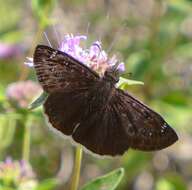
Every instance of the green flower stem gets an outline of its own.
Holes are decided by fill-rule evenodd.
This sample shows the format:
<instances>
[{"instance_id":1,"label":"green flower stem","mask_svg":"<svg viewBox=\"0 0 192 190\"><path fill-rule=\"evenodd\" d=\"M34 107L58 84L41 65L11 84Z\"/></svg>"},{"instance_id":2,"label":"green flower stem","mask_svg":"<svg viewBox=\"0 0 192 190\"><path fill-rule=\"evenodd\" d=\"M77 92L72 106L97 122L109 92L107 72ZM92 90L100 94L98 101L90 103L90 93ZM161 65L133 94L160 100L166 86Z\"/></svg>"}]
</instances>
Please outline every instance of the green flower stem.
<instances>
[{"instance_id":1,"label":"green flower stem","mask_svg":"<svg viewBox=\"0 0 192 190\"><path fill-rule=\"evenodd\" d=\"M74 169L72 178L71 182L71 186L70 190L76 190L78 189L80 174L81 165L83 150L81 145L78 145L76 148L76 153L75 158Z\"/></svg>"},{"instance_id":2,"label":"green flower stem","mask_svg":"<svg viewBox=\"0 0 192 190\"><path fill-rule=\"evenodd\" d=\"M25 127L24 132L23 146L23 150L22 154L23 154L22 156L23 160L27 161L28 162L29 162L30 150L30 143L31 129L32 121L33 121L31 117L28 117L26 121L26 123L24 127Z\"/></svg>"}]
</instances>

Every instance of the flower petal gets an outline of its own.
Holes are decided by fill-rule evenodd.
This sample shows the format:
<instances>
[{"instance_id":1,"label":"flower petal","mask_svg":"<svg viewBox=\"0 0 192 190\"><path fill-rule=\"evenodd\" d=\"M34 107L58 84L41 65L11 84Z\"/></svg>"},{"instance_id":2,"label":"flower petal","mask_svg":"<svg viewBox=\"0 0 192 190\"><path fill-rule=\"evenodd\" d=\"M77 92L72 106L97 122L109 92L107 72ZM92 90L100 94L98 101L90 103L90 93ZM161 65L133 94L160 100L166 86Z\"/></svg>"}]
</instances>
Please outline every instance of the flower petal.
<instances>
[{"instance_id":1,"label":"flower petal","mask_svg":"<svg viewBox=\"0 0 192 190\"><path fill-rule=\"evenodd\" d=\"M124 72L125 70L125 65L122 61L118 66L117 68L120 72Z\"/></svg>"}]
</instances>

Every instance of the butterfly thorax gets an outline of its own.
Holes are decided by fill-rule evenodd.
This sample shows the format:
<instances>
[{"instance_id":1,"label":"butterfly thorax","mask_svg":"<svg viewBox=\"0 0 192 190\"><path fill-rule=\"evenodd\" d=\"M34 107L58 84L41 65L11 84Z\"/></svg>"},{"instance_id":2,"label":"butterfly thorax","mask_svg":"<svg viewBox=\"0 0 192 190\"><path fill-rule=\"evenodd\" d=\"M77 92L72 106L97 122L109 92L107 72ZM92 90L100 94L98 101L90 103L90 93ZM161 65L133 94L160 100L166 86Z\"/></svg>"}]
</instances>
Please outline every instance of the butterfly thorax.
<instances>
[{"instance_id":1,"label":"butterfly thorax","mask_svg":"<svg viewBox=\"0 0 192 190\"><path fill-rule=\"evenodd\" d=\"M111 68L110 68L106 70L103 77L97 82L95 84L92 88L91 92L92 92L90 96L90 101L92 104L92 108L96 111L100 110L105 109L106 106L113 96L114 96L115 92L115 85L119 80L119 73L118 71Z\"/></svg>"},{"instance_id":2,"label":"butterfly thorax","mask_svg":"<svg viewBox=\"0 0 192 190\"><path fill-rule=\"evenodd\" d=\"M92 87L90 91L89 98L88 97L89 101L88 103L91 107L91 111L102 111L110 101L113 96L115 92L115 84L116 82L111 78L107 78L103 77L93 86Z\"/></svg>"}]
</instances>

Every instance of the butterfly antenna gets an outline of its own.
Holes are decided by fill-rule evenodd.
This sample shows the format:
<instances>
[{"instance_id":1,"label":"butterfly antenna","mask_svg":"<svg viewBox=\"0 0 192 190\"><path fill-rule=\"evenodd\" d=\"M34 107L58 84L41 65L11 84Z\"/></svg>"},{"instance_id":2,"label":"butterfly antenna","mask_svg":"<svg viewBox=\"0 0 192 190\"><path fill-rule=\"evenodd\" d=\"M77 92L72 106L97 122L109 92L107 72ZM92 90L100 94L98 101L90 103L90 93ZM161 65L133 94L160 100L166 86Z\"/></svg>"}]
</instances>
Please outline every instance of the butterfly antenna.
<instances>
[{"instance_id":1,"label":"butterfly antenna","mask_svg":"<svg viewBox=\"0 0 192 190\"><path fill-rule=\"evenodd\" d=\"M101 42L104 40L102 40L106 35L106 33L104 32L101 33L101 31L98 35L98 39L100 40L97 40ZM109 11L107 11L106 14L106 16L105 16L103 21L107 23L108 21L109 23L110 18Z\"/></svg>"},{"instance_id":2,"label":"butterfly antenna","mask_svg":"<svg viewBox=\"0 0 192 190\"><path fill-rule=\"evenodd\" d=\"M90 22L88 22L86 30L86 36L90 35L89 34L90 26ZM85 45L86 47L84 48L87 48L87 42Z\"/></svg>"},{"instance_id":3,"label":"butterfly antenna","mask_svg":"<svg viewBox=\"0 0 192 190\"><path fill-rule=\"evenodd\" d=\"M61 40L60 40L58 32L56 29L55 25L53 25L53 31L56 37L57 43L59 48L60 44Z\"/></svg>"},{"instance_id":4,"label":"butterfly antenna","mask_svg":"<svg viewBox=\"0 0 192 190\"><path fill-rule=\"evenodd\" d=\"M109 46L108 51L107 49L107 53L110 53L115 44L118 42L120 35L121 30L119 30L116 34L113 40Z\"/></svg>"},{"instance_id":5,"label":"butterfly antenna","mask_svg":"<svg viewBox=\"0 0 192 190\"><path fill-rule=\"evenodd\" d=\"M52 45L49 40L47 35L45 31L44 34L44 35L50 47L52 47Z\"/></svg>"},{"instance_id":6,"label":"butterfly antenna","mask_svg":"<svg viewBox=\"0 0 192 190\"><path fill-rule=\"evenodd\" d=\"M90 26L90 22L88 22L86 32L87 37L89 34Z\"/></svg>"},{"instance_id":7,"label":"butterfly antenna","mask_svg":"<svg viewBox=\"0 0 192 190\"><path fill-rule=\"evenodd\" d=\"M121 34L123 31L125 27L126 26L124 26L120 27L120 28L116 33L114 38L109 46L108 51L107 49L107 53L110 53L115 44L117 43L121 35Z\"/></svg>"}]
</instances>

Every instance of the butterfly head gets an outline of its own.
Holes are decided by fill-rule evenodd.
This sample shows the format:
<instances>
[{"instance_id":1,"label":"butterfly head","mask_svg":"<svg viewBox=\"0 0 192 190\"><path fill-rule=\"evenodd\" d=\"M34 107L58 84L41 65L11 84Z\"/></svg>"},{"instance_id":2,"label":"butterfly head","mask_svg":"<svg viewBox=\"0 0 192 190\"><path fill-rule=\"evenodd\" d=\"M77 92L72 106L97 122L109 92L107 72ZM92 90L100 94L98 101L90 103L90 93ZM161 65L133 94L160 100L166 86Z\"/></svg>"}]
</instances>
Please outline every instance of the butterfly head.
<instances>
[{"instance_id":1,"label":"butterfly head","mask_svg":"<svg viewBox=\"0 0 192 190\"><path fill-rule=\"evenodd\" d=\"M116 83L119 81L119 77L120 73L117 67L117 65L116 65L114 66L113 66L109 68L105 71L103 79L113 83L115 84Z\"/></svg>"}]
</instances>

